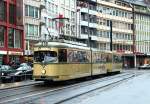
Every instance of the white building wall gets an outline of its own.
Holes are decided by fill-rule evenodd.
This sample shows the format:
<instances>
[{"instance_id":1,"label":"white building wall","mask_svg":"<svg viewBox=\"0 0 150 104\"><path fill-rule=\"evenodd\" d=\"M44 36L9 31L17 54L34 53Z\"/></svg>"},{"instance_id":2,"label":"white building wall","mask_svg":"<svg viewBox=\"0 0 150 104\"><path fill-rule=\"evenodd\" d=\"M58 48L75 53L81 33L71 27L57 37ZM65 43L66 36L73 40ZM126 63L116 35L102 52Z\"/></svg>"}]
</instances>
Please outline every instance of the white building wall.
<instances>
[{"instance_id":1,"label":"white building wall","mask_svg":"<svg viewBox=\"0 0 150 104\"><path fill-rule=\"evenodd\" d=\"M25 47L25 55L29 55L33 53L33 49L34 43L39 41L40 34L39 29L40 31L40 23L41 21L40 16L40 12L41 0L23 0L23 5L24 3L23 8L24 21L25 33L25 40L26 38ZM29 15L29 14L33 14L34 16ZM33 10L34 13L30 13ZM31 9L32 7L32 10Z\"/></svg>"},{"instance_id":2,"label":"white building wall","mask_svg":"<svg viewBox=\"0 0 150 104\"><path fill-rule=\"evenodd\" d=\"M75 23L76 19L75 21L76 15L75 13L76 9L76 0L47 0L46 3L46 10L42 11L42 18L44 18L46 23L46 26L42 26L42 36L45 38L44 34L47 34L46 38L48 39L50 37L59 37L60 35L61 34L67 36L75 36L76 34L75 28L76 22ZM63 18L67 18L69 19L69 21L65 19L64 19L64 23L63 27L59 28L59 21L62 21L59 19L53 19L55 18L59 18L59 15L63 15ZM71 27L72 27L74 26L74 27L72 30Z\"/></svg>"},{"instance_id":3,"label":"white building wall","mask_svg":"<svg viewBox=\"0 0 150 104\"><path fill-rule=\"evenodd\" d=\"M141 53L148 54L150 53L150 16L142 14L136 14L136 21L135 19L136 23L135 22L136 26L136 51Z\"/></svg>"}]
</instances>

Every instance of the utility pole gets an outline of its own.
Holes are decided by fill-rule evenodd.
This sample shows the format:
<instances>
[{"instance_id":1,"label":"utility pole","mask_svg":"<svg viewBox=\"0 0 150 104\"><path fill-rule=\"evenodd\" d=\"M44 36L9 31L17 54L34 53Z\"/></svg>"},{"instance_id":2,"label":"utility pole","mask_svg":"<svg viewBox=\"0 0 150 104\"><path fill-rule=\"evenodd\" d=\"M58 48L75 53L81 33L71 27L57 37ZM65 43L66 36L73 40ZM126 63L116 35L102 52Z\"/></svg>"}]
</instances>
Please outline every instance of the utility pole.
<instances>
[{"instance_id":1,"label":"utility pole","mask_svg":"<svg viewBox=\"0 0 150 104\"><path fill-rule=\"evenodd\" d=\"M110 51L112 51L113 44L112 37L112 20L110 20Z\"/></svg>"}]
</instances>

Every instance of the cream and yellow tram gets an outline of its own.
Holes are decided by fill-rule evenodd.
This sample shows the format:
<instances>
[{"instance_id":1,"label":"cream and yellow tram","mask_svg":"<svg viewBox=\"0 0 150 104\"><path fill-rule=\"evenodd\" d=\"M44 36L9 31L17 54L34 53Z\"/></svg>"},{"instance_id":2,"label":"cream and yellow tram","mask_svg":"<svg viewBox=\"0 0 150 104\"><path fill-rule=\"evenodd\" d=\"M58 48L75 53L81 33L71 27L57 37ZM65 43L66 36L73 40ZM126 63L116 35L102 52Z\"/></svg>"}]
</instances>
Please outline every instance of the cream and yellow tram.
<instances>
[{"instance_id":1,"label":"cream and yellow tram","mask_svg":"<svg viewBox=\"0 0 150 104\"><path fill-rule=\"evenodd\" d=\"M60 42L47 42L49 43L45 46L42 45L42 43L37 44L34 49L34 57L33 76L34 80L45 81L50 80L55 81L59 81L73 79L78 78L95 75L102 74L104 74L108 72L113 72L113 63L115 66L115 61L113 61L113 54L110 52L102 52L98 50L94 49L89 49L91 48L84 46L86 45L77 45ZM121 71L119 70L114 70L117 71Z\"/></svg>"}]
</instances>

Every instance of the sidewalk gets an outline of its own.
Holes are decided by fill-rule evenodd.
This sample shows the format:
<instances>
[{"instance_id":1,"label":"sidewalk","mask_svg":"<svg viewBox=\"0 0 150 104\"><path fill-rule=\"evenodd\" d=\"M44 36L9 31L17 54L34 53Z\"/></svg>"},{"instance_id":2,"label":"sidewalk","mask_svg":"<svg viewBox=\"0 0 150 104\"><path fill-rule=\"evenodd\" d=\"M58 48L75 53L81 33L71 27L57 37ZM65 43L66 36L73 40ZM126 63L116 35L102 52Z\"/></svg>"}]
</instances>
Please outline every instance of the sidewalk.
<instances>
[{"instance_id":1,"label":"sidewalk","mask_svg":"<svg viewBox=\"0 0 150 104\"><path fill-rule=\"evenodd\" d=\"M0 84L0 90L12 88L24 86L35 84L38 84L42 82L40 81L37 82L33 80L28 80L26 81L17 82L11 83L4 83Z\"/></svg>"}]
</instances>

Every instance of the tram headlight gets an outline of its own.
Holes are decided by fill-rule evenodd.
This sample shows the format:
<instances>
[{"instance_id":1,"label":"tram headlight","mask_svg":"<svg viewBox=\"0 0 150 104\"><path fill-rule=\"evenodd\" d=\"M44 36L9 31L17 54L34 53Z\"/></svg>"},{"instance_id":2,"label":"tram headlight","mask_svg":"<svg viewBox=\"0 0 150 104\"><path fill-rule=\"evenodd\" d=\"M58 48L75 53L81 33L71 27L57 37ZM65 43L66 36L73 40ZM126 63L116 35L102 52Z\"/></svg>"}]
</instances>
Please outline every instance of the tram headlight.
<instances>
[{"instance_id":1,"label":"tram headlight","mask_svg":"<svg viewBox=\"0 0 150 104\"><path fill-rule=\"evenodd\" d=\"M46 74L46 70L42 70L42 74Z\"/></svg>"}]
</instances>

